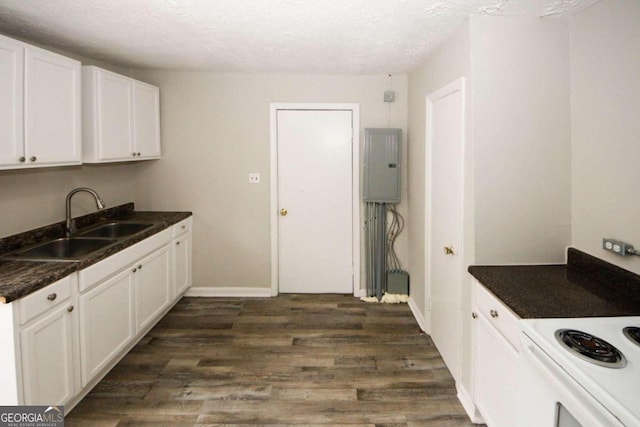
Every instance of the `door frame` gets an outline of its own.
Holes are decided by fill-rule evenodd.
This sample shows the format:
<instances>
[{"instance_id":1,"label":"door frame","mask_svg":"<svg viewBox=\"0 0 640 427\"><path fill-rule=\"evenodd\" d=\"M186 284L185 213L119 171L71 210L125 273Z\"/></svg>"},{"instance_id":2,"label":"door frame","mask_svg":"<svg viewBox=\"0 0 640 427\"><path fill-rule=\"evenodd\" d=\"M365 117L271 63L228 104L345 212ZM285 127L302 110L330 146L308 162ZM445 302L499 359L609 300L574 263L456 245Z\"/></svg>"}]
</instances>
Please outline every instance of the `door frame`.
<instances>
[{"instance_id":1,"label":"door frame","mask_svg":"<svg viewBox=\"0 0 640 427\"><path fill-rule=\"evenodd\" d=\"M352 209L352 264L353 268L352 283L354 296L359 296L360 292L360 204L360 172L359 168L360 160L359 113L359 104L355 103L270 103L270 193L271 199L270 203L271 235L271 296L277 296L279 291L279 219L278 208L279 204L278 191L278 156L277 133L277 111L282 110L295 110L302 111L306 110L327 111L352 111L352 117Z\"/></svg>"},{"instance_id":2,"label":"door frame","mask_svg":"<svg viewBox=\"0 0 640 427\"><path fill-rule=\"evenodd\" d=\"M459 198L460 206L460 215L457 222L461 230L457 262L457 266L460 271L462 281L464 266L465 242L465 185L464 174L466 166L465 162L466 154L466 135L465 131L466 117L466 105L465 78L461 77L426 96L426 156L425 163L426 167L425 178L425 224L425 269L424 274L426 286L425 295L425 322L426 332L430 334L432 325L431 318L432 313L431 306L432 278L432 255L431 251L432 241L432 207L430 195L432 194L432 174L433 129L433 111L435 102L456 92L461 92L462 99L461 134L462 155L460 172L462 176ZM461 335L462 324L461 320L458 334Z\"/></svg>"}]
</instances>

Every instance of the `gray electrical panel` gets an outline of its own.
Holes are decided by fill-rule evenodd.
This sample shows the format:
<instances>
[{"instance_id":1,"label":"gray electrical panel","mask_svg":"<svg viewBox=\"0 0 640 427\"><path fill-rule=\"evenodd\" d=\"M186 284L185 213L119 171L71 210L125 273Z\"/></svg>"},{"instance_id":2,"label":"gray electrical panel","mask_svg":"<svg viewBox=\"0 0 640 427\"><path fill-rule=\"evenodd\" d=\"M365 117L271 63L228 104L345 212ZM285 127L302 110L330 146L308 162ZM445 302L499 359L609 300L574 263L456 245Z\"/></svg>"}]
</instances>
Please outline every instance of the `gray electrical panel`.
<instances>
[{"instance_id":1,"label":"gray electrical panel","mask_svg":"<svg viewBox=\"0 0 640 427\"><path fill-rule=\"evenodd\" d=\"M364 178L364 202L395 203L400 203L400 155L401 129L381 128L365 128Z\"/></svg>"}]
</instances>

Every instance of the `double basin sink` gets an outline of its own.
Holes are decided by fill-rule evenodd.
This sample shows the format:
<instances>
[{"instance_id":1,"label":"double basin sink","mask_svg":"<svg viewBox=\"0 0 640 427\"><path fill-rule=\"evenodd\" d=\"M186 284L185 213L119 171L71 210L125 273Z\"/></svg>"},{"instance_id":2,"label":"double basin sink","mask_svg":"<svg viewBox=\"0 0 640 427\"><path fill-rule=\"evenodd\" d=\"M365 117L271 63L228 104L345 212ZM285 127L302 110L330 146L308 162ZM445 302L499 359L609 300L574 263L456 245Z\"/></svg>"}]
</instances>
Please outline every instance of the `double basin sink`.
<instances>
[{"instance_id":1,"label":"double basin sink","mask_svg":"<svg viewBox=\"0 0 640 427\"><path fill-rule=\"evenodd\" d=\"M142 232L153 226L153 224L147 223L117 222L109 222L79 232L71 237L60 238L44 242L3 256L4 260L37 261L49 261L76 262L94 252L116 243L121 240Z\"/></svg>"}]
</instances>

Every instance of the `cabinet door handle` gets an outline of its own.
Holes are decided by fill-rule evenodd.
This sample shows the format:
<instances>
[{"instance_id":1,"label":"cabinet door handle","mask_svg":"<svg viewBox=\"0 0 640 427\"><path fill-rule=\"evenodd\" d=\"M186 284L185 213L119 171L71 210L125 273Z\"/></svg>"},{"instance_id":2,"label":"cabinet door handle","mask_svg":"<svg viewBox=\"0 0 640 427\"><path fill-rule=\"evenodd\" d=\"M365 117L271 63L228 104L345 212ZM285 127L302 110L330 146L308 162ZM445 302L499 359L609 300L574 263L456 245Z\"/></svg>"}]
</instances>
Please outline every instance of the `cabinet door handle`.
<instances>
[{"instance_id":1,"label":"cabinet door handle","mask_svg":"<svg viewBox=\"0 0 640 427\"><path fill-rule=\"evenodd\" d=\"M18 158L19 162L24 163L26 160L27 159L23 156L22 156Z\"/></svg>"},{"instance_id":2,"label":"cabinet door handle","mask_svg":"<svg viewBox=\"0 0 640 427\"><path fill-rule=\"evenodd\" d=\"M134 274L137 270L137 268L133 268L132 271Z\"/></svg>"},{"instance_id":3,"label":"cabinet door handle","mask_svg":"<svg viewBox=\"0 0 640 427\"><path fill-rule=\"evenodd\" d=\"M499 315L497 311L492 309L491 311L490 309L490 314L492 318L496 318L500 316Z\"/></svg>"},{"instance_id":4,"label":"cabinet door handle","mask_svg":"<svg viewBox=\"0 0 640 427\"><path fill-rule=\"evenodd\" d=\"M35 156L31 156L30 159L31 162L35 162L37 159L37 157Z\"/></svg>"},{"instance_id":5,"label":"cabinet door handle","mask_svg":"<svg viewBox=\"0 0 640 427\"><path fill-rule=\"evenodd\" d=\"M472 318L475 319L479 316L477 314L476 312L472 312Z\"/></svg>"},{"instance_id":6,"label":"cabinet door handle","mask_svg":"<svg viewBox=\"0 0 640 427\"><path fill-rule=\"evenodd\" d=\"M74 310L74 306L71 306L67 308L67 310L69 313L73 311Z\"/></svg>"},{"instance_id":7,"label":"cabinet door handle","mask_svg":"<svg viewBox=\"0 0 640 427\"><path fill-rule=\"evenodd\" d=\"M57 294L56 293L52 293L47 296L47 298L49 301L53 301L57 298Z\"/></svg>"},{"instance_id":8,"label":"cabinet door handle","mask_svg":"<svg viewBox=\"0 0 640 427\"><path fill-rule=\"evenodd\" d=\"M141 270L143 266L140 264L139 266L138 264L138 268L137 266L138 270Z\"/></svg>"}]
</instances>

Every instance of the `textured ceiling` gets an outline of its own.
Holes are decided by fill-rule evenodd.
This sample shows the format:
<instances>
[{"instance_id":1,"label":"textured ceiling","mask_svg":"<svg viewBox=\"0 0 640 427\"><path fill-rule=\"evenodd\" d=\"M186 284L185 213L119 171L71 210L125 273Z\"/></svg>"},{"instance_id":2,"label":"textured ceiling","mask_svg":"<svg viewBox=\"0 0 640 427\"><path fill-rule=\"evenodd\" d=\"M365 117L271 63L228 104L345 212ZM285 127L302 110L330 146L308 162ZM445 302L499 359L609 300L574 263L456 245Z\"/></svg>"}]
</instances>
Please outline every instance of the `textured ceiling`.
<instances>
[{"instance_id":1,"label":"textured ceiling","mask_svg":"<svg viewBox=\"0 0 640 427\"><path fill-rule=\"evenodd\" d=\"M569 15L599 0L10 0L0 0L0 32L130 68L144 68L263 72L396 74L410 71L452 33L469 15L527 15L532 16Z\"/></svg>"}]
</instances>

